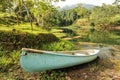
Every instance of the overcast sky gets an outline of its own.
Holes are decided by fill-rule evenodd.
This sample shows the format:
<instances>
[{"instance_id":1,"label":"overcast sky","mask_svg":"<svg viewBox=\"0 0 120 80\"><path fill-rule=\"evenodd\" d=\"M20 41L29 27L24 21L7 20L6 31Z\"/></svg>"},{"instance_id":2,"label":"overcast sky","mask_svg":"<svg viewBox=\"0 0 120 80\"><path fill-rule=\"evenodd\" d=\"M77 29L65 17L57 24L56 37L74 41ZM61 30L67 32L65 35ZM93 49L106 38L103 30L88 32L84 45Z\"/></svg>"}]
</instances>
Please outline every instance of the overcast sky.
<instances>
[{"instance_id":1,"label":"overcast sky","mask_svg":"<svg viewBox=\"0 0 120 80\"><path fill-rule=\"evenodd\" d=\"M61 7L68 6L79 3L83 3L96 5L100 6L104 3L107 4L111 4L116 0L67 0L64 2L59 2L54 4Z\"/></svg>"}]
</instances>

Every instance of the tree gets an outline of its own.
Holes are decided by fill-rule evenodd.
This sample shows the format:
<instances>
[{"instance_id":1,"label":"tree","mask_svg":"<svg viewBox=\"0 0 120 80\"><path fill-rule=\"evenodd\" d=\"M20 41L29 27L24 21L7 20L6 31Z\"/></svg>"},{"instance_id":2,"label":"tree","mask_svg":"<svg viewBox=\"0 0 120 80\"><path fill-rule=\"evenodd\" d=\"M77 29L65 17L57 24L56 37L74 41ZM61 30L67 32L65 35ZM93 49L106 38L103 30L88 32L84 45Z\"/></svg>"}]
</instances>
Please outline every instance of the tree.
<instances>
[{"instance_id":1,"label":"tree","mask_svg":"<svg viewBox=\"0 0 120 80\"><path fill-rule=\"evenodd\" d=\"M14 12L14 16L16 16L16 17L17 22L18 26L20 21L25 21L25 20L27 16L27 20L30 22L31 26L31 29L33 29L32 27L33 15L36 17L36 21L39 26L40 24L42 28L47 28L47 26L50 27L54 24L55 24L56 21L54 15L57 11L56 8L54 8L51 4L52 1L61 1L59 0L0 0L1 1L0 5L0 9L3 11L6 11L6 9L11 9L12 11L10 12ZM33 14L32 13L33 11Z\"/></svg>"},{"instance_id":2,"label":"tree","mask_svg":"<svg viewBox=\"0 0 120 80\"><path fill-rule=\"evenodd\" d=\"M36 22L38 26L42 25L40 26L44 29L46 29L52 26L53 23L52 18L54 14L56 11L56 10L51 4L41 1L34 1L35 3L35 9L31 10L33 11L36 18ZM47 26L48 26L48 27L47 28Z\"/></svg>"},{"instance_id":3,"label":"tree","mask_svg":"<svg viewBox=\"0 0 120 80\"><path fill-rule=\"evenodd\" d=\"M116 9L116 6L109 5L103 4L102 7L95 7L92 11L90 16L93 23L94 22L96 25L97 29L103 31L109 29L110 19L116 15L117 13L118 15L118 11L119 11L117 7Z\"/></svg>"},{"instance_id":4,"label":"tree","mask_svg":"<svg viewBox=\"0 0 120 80\"><path fill-rule=\"evenodd\" d=\"M113 4L117 5L120 9L120 0L115 0L115 2Z\"/></svg>"},{"instance_id":5,"label":"tree","mask_svg":"<svg viewBox=\"0 0 120 80\"><path fill-rule=\"evenodd\" d=\"M58 12L56 16L57 16L56 19L57 22L58 20L58 24L56 25L63 26L67 26L72 24L78 17L76 16L78 16L76 11L74 10L76 9L68 9L70 10L66 10L58 11Z\"/></svg>"},{"instance_id":6,"label":"tree","mask_svg":"<svg viewBox=\"0 0 120 80\"><path fill-rule=\"evenodd\" d=\"M30 22L31 28L32 32L33 30L32 21L32 17L28 8L24 2L23 0L22 0L22 4L26 11L27 12L27 16Z\"/></svg>"},{"instance_id":7,"label":"tree","mask_svg":"<svg viewBox=\"0 0 120 80\"><path fill-rule=\"evenodd\" d=\"M5 9L9 9L12 5L11 1L13 0L0 0L0 9L3 13L4 12L7 10Z\"/></svg>"},{"instance_id":8,"label":"tree","mask_svg":"<svg viewBox=\"0 0 120 80\"><path fill-rule=\"evenodd\" d=\"M88 17L89 16L89 12L88 9L87 9L81 6L83 5L79 4L78 5L75 9L77 13L78 16L82 18L84 17Z\"/></svg>"},{"instance_id":9,"label":"tree","mask_svg":"<svg viewBox=\"0 0 120 80\"><path fill-rule=\"evenodd\" d=\"M29 21L31 25L31 30L33 30L32 23L32 15L30 11L31 7L33 7L33 5L32 0L26 0L28 1L20 0L14 0L14 2L13 3L17 6L13 9L14 11L17 19L17 23L19 26L19 21L22 21L20 20L25 21L26 15L27 17L27 21Z\"/></svg>"}]
</instances>

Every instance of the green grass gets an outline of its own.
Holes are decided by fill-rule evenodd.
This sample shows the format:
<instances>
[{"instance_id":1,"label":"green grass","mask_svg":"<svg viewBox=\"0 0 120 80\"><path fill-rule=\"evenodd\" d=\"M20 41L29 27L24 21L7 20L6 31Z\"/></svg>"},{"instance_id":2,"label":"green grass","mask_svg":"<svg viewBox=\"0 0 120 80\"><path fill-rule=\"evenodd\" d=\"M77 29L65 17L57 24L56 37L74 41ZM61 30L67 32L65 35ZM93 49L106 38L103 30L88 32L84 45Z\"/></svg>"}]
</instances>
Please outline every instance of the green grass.
<instances>
[{"instance_id":1,"label":"green grass","mask_svg":"<svg viewBox=\"0 0 120 80\"><path fill-rule=\"evenodd\" d=\"M14 51L13 52L7 51L0 49L0 68L1 68L0 72L3 72L9 70L10 67L13 67L10 65L13 65L18 64L20 56L20 50Z\"/></svg>"},{"instance_id":2,"label":"green grass","mask_svg":"<svg viewBox=\"0 0 120 80\"><path fill-rule=\"evenodd\" d=\"M5 31L12 31L14 29L17 31L30 33L34 34L45 33L52 33L58 37L60 38L66 36L66 34L58 31L60 31L60 29L56 28L54 30L54 28L50 31L48 31L44 30L39 27L38 27L33 24L33 30L32 32L31 27L29 23L23 23L21 24L18 26L19 25L14 25L7 27L9 26L4 25L0 25L0 30Z\"/></svg>"},{"instance_id":3,"label":"green grass","mask_svg":"<svg viewBox=\"0 0 120 80\"><path fill-rule=\"evenodd\" d=\"M33 26L33 30L32 32L31 27L29 23L25 23L23 24L18 25L14 25L7 27L9 26L0 26L0 30L11 31L14 29L18 31L31 33L36 34L43 33L47 33L47 31L42 29L41 28L34 25Z\"/></svg>"},{"instance_id":4,"label":"green grass","mask_svg":"<svg viewBox=\"0 0 120 80\"><path fill-rule=\"evenodd\" d=\"M55 35L60 38L68 36L64 33L52 33Z\"/></svg>"},{"instance_id":5,"label":"green grass","mask_svg":"<svg viewBox=\"0 0 120 80\"><path fill-rule=\"evenodd\" d=\"M50 32L57 36L57 37L62 38L67 36L67 34L63 33L62 29L59 29L59 27L53 27L51 31Z\"/></svg>"},{"instance_id":6,"label":"green grass","mask_svg":"<svg viewBox=\"0 0 120 80\"><path fill-rule=\"evenodd\" d=\"M0 17L3 17L5 14L6 13L0 12Z\"/></svg>"}]
</instances>

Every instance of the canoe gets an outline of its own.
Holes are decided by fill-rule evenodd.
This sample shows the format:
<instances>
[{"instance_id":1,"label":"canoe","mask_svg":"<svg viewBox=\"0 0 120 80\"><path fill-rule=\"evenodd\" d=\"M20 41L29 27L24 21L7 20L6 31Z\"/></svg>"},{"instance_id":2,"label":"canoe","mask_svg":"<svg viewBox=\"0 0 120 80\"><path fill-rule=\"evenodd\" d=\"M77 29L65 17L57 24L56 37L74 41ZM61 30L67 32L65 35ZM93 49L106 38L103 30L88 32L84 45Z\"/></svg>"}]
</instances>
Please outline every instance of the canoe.
<instances>
[{"instance_id":1,"label":"canoe","mask_svg":"<svg viewBox=\"0 0 120 80\"><path fill-rule=\"evenodd\" d=\"M22 48L22 54L21 52L20 62L21 66L25 71L32 72L40 72L42 71L55 69L64 68L73 66L85 63L92 61L97 58L99 52L100 51L95 49L91 50L83 50L67 51L46 51L33 49L27 48Z\"/></svg>"}]
</instances>

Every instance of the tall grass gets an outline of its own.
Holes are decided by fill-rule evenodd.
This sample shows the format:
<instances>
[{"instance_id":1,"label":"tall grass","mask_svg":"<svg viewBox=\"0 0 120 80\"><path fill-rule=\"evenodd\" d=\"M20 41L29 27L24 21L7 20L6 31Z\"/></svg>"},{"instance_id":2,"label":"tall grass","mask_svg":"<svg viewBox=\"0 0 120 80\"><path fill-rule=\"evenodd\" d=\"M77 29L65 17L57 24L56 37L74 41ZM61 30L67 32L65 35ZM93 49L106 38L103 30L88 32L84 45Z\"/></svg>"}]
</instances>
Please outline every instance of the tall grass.
<instances>
[{"instance_id":1,"label":"tall grass","mask_svg":"<svg viewBox=\"0 0 120 80\"><path fill-rule=\"evenodd\" d=\"M20 55L20 51L15 51L11 52L9 51L5 51L0 48L0 68L1 68L0 72L8 71L11 66L12 68L11 64L12 65L18 64Z\"/></svg>"}]
</instances>

